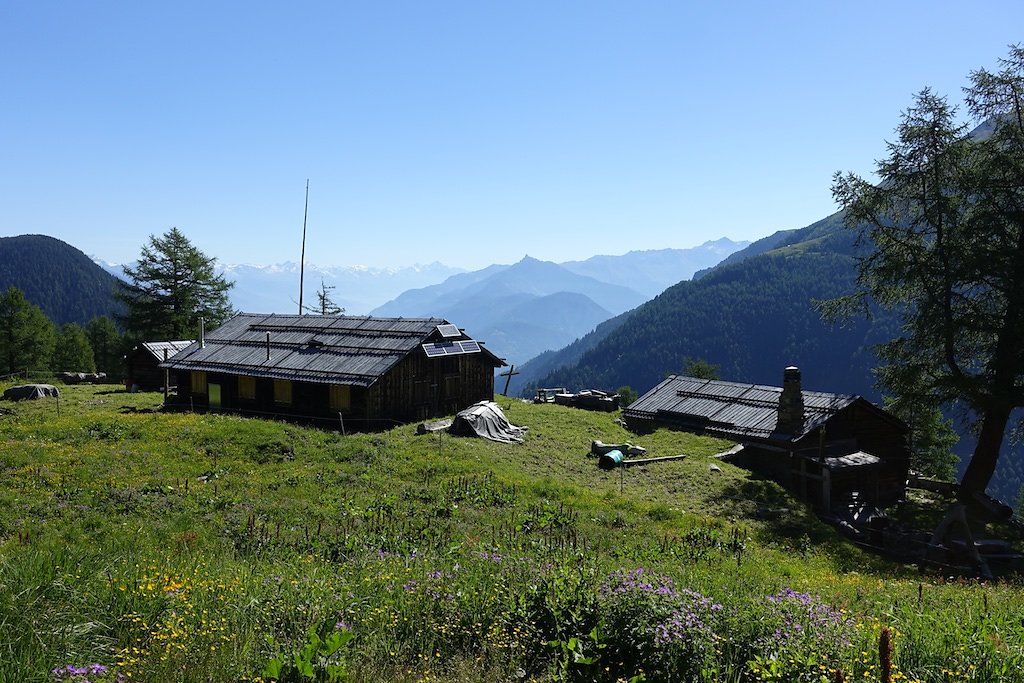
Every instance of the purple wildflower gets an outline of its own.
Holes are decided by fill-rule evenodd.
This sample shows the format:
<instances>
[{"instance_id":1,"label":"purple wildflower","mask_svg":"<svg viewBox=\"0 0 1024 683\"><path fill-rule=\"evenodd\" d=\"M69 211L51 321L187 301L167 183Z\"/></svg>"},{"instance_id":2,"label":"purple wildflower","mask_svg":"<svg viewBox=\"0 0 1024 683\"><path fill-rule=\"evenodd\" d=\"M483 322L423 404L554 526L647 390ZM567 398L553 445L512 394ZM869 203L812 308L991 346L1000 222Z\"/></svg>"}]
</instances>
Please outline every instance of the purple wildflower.
<instances>
[{"instance_id":1,"label":"purple wildflower","mask_svg":"<svg viewBox=\"0 0 1024 683\"><path fill-rule=\"evenodd\" d=\"M105 674L110 670L107 666L97 663L93 663L79 667L68 665L52 669L51 672L55 683L90 683L89 675L101 675ZM117 683L123 683L124 679L123 674L118 674L116 678Z\"/></svg>"}]
</instances>

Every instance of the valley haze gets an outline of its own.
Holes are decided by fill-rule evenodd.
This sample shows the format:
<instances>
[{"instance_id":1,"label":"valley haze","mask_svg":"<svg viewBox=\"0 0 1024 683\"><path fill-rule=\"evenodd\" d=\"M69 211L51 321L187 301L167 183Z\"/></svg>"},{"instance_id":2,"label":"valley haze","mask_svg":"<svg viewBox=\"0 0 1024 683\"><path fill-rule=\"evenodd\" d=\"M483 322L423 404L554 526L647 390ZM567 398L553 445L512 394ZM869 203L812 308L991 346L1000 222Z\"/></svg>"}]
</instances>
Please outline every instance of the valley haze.
<instances>
[{"instance_id":1,"label":"valley haze","mask_svg":"<svg viewBox=\"0 0 1024 683\"><path fill-rule=\"evenodd\" d=\"M476 271L437 262L407 266L321 265L307 262L305 268L303 303L308 307L317 301L316 294L322 284L329 288L329 297L350 315L383 314L379 309L390 304L391 314L409 316L438 315L423 307L403 308L401 303L391 303L405 292L442 284L451 276L505 269L508 265L494 264ZM710 267L749 244L745 241L734 241L723 237L694 247L635 251L620 255L597 255L590 258L561 264L568 271L616 285L629 286L649 298L678 281L688 279L696 272ZM270 265L232 264L217 254L207 254L218 258L218 270L235 283L229 294L234 307L239 311L273 313L297 313L300 267L297 262L287 261ZM109 273L123 279L123 266L93 255L92 260Z\"/></svg>"}]
</instances>

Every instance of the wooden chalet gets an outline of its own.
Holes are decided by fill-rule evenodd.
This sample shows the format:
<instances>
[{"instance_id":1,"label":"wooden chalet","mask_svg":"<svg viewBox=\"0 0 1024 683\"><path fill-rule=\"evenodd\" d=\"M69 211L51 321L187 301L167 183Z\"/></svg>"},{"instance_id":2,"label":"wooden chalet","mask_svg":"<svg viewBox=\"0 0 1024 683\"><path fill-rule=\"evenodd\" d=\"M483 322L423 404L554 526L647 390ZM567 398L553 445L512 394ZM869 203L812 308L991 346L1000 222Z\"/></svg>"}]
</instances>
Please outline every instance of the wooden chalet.
<instances>
[{"instance_id":1,"label":"wooden chalet","mask_svg":"<svg viewBox=\"0 0 1024 683\"><path fill-rule=\"evenodd\" d=\"M161 390L165 385L165 381L169 381L169 386L175 386L176 378L174 373L167 374L159 365L163 362L168 360L180 351L192 344L192 340L182 340L178 341L161 341L147 342L134 346L123 359L125 366L125 387L130 390L134 389L148 391Z\"/></svg>"},{"instance_id":2,"label":"wooden chalet","mask_svg":"<svg viewBox=\"0 0 1024 683\"><path fill-rule=\"evenodd\" d=\"M414 319L349 316L242 314L235 316L161 365L179 373L178 393L171 402L198 409L322 422L327 421L370 430L453 413L481 400L493 400L494 369L506 363L446 320L433 318Z\"/></svg>"},{"instance_id":3,"label":"wooden chalet","mask_svg":"<svg viewBox=\"0 0 1024 683\"><path fill-rule=\"evenodd\" d=\"M909 468L909 428L901 421L860 396L807 391L802 390L799 368L786 368L783 387L745 384L672 375L622 411L625 422L635 431L646 431L660 425L735 440L744 446L737 452L736 463L774 479L825 511L854 496L884 507L904 497Z\"/></svg>"}]
</instances>

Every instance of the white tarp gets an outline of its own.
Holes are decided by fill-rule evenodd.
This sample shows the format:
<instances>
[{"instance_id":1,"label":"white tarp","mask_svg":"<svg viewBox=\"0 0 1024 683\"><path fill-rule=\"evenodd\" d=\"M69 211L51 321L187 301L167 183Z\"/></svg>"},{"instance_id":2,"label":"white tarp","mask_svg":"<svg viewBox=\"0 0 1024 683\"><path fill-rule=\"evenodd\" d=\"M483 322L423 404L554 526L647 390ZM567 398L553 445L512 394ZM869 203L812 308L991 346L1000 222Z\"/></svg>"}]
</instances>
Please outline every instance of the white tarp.
<instances>
[{"instance_id":1,"label":"white tarp","mask_svg":"<svg viewBox=\"0 0 1024 683\"><path fill-rule=\"evenodd\" d=\"M492 401L481 401L458 413L449 431L454 434L470 436L474 435L503 443L521 443L527 428L512 425L506 418L498 405Z\"/></svg>"}]
</instances>

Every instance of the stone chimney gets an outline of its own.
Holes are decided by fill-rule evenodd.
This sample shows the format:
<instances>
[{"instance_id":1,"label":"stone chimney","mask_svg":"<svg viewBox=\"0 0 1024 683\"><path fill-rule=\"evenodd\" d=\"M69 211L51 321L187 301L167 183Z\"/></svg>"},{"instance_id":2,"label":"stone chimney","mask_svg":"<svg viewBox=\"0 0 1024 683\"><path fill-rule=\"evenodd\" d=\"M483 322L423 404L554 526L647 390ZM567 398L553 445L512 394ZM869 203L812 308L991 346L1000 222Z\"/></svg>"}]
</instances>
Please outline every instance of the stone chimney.
<instances>
[{"instance_id":1,"label":"stone chimney","mask_svg":"<svg viewBox=\"0 0 1024 683\"><path fill-rule=\"evenodd\" d=\"M802 427L804 419L804 408L801 383L801 374L799 368L794 366L785 367L783 389L780 398L778 412L777 431L792 434L799 432Z\"/></svg>"}]
</instances>

